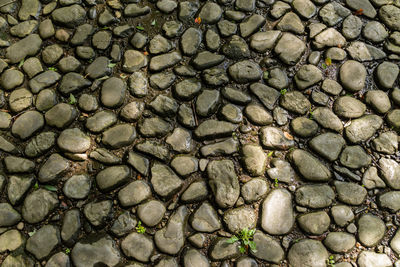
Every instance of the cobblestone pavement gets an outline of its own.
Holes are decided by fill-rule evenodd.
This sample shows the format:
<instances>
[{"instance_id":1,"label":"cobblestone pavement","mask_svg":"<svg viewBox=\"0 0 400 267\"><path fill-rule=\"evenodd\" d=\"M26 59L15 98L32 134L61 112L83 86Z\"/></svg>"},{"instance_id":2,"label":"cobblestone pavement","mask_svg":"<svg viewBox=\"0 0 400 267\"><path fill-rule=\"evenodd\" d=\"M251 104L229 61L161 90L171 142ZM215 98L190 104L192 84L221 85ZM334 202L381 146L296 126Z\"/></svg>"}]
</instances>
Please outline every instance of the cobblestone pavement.
<instances>
[{"instance_id":1,"label":"cobblestone pavement","mask_svg":"<svg viewBox=\"0 0 400 267\"><path fill-rule=\"evenodd\" d=\"M0 266L5 267L43 266L50 267L98 267L111 266L204 267L208 266L377 267L400 266L400 217L400 160L398 148L400 125L399 61L400 57L400 0L183 0L0 0Z\"/></svg>"}]
</instances>

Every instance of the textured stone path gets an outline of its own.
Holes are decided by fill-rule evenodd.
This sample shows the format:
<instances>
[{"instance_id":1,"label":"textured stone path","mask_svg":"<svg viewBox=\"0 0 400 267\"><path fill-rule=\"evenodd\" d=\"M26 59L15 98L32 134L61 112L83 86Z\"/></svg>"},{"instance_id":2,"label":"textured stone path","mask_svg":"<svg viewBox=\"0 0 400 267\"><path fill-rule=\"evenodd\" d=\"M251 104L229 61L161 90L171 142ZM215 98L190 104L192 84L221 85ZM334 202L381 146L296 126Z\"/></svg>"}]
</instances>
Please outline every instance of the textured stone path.
<instances>
[{"instance_id":1,"label":"textured stone path","mask_svg":"<svg viewBox=\"0 0 400 267\"><path fill-rule=\"evenodd\" d=\"M400 123L399 63L400 59L400 2L396 0L183 0L0 0L0 267L56 266L60 267L145 266L168 267L230 267L281 266L304 267L377 267L400 266L400 154L398 150ZM250 231L250 240L241 240L240 232Z\"/></svg>"}]
</instances>

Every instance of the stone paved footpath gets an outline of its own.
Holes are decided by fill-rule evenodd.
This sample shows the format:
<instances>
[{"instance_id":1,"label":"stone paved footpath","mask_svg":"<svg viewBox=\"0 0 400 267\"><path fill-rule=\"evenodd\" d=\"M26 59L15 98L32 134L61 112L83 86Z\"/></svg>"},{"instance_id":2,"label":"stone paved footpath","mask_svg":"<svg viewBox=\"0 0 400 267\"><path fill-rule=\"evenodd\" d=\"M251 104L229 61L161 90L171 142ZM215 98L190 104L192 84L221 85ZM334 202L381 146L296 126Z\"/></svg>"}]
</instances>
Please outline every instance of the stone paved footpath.
<instances>
[{"instance_id":1,"label":"stone paved footpath","mask_svg":"<svg viewBox=\"0 0 400 267\"><path fill-rule=\"evenodd\" d=\"M399 0L106 0L0 0L0 267L54 266L101 267L107 266L206 267L290 266L295 267L400 267L400 154L398 150L400 123L399 65L400 61L400 4Z\"/></svg>"}]
</instances>

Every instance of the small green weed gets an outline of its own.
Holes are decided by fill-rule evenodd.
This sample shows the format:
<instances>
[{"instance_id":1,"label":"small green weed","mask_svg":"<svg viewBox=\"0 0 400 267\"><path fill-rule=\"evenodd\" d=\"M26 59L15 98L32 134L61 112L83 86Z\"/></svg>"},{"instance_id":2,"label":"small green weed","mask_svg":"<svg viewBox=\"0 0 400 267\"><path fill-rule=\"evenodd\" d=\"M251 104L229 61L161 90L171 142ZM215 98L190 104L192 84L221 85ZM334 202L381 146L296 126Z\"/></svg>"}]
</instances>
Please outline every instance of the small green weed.
<instances>
[{"instance_id":1,"label":"small green weed","mask_svg":"<svg viewBox=\"0 0 400 267\"><path fill-rule=\"evenodd\" d=\"M270 79L269 78L269 72L268 71L264 71L263 75L263 79L266 80Z\"/></svg>"},{"instance_id":2,"label":"small green weed","mask_svg":"<svg viewBox=\"0 0 400 267\"><path fill-rule=\"evenodd\" d=\"M144 234L146 230L147 229L143 226L142 225L141 221L139 221L136 227L136 231L141 234Z\"/></svg>"},{"instance_id":3,"label":"small green weed","mask_svg":"<svg viewBox=\"0 0 400 267\"><path fill-rule=\"evenodd\" d=\"M335 267L335 263L334 256L332 255L328 257L330 258L328 260L327 258L327 263L328 267Z\"/></svg>"},{"instance_id":4,"label":"small green weed","mask_svg":"<svg viewBox=\"0 0 400 267\"><path fill-rule=\"evenodd\" d=\"M282 94L280 95L285 95L287 93L287 89L281 89L280 93Z\"/></svg>"},{"instance_id":5,"label":"small green weed","mask_svg":"<svg viewBox=\"0 0 400 267\"><path fill-rule=\"evenodd\" d=\"M74 104L77 102L76 99L73 94L70 94L69 99L69 104L73 105Z\"/></svg>"},{"instance_id":6,"label":"small green weed","mask_svg":"<svg viewBox=\"0 0 400 267\"><path fill-rule=\"evenodd\" d=\"M274 180L274 186L277 187L278 187L279 183L279 181L276 177Z\"/></svg>"},{"instance_id":7,"label":"small green weed","mask_svg":"<svg viewBox=\"0 0 400 267\"><path fill-rule=\"evenodd\" d=\"M21 68L23 65L25 60L23 59L19 62L18 67L19 68Z\"/></svg>"},{"instance_id":8,"label":"small green weed","mask_svg":"<svg viewBox=\"0 0 400 267\"><path fill-rule=\"evenodd\" d=\"M59 70L55 67L48 67L48 70L55 71Z\"/></svg>"},{"instance_id":9,"label":"small green weed","mask_svg":"<svg viewBox=\"0 0 400 267\"><path fill-rule=\"evenodd\" d=\"M56 187L52 185L45 185L43 186L46 190L50 191L55 192L57 191L57 187Z\"/></svg>"},{"instance_id":10,"label":"small green weed","mask_svg":"<svg viewBox=\"0 0 400 267\"><path fill-rule=\"evenodd\" d=\"M244 228L239 232L235 235L233 235L229 240L228 238L227 243L232 244L238 241L240 241L239 250L242 254L247 252L249 248L253 253L257 252L256 245L256 244L253 240L254 235L256 231L256 229L252 229Z\"/></svg>"},{"instance_id":11,"label":"small green weed","mask_svg":"<svg viewBox=\"0 0 400 267\"><path fill-rule=\"evenodd\" d=\"M71 250L68 248L66 248L65 252L66 254L70 254Z\"/></svg>"}]
</instances>

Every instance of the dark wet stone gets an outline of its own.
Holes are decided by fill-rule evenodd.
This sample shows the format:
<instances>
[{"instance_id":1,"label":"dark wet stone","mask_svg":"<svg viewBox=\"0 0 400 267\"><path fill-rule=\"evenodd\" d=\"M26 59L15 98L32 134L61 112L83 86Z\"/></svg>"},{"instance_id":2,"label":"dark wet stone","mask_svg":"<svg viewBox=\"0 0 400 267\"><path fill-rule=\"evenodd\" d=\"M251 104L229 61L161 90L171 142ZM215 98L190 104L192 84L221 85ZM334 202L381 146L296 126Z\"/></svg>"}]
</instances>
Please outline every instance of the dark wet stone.
<instances>
[{"instance_id":1,"label":"dark wet stone","mask_svg":"<svg viewBox=\"0 0 400 267\"><path fill-rule=\"evenodd\" d=\"M44 121L43 117L39 112L35 111L27 111L21 115L15 120L11 129L12 134L24 140L27 139L40 130L44 125Z\"/></svg>"},{"instance_id":2,"label":"dark wet stone","mask_svg":"<svg viewBox=\"0 0 400 267\"><path fill-rule=\"evenodd\" d=\"M62 129L69 125L75 120L78 115L78 113L77 109L73 106L69 104L63 103L59 103L46 112L45 115L46 123L51 126L55 127L59 129Z\"/></svg>"},{"instance_id":3,"label":"dark wet stone","mask_svg":"<svg viewBox=\"0 0 400 267\"><path fill-rule=\"evenodd\" d=\"M35 176L31 175L10 175L8 180L7 189L7 195L9 200L12 205L19 204L24 198L27 192L33 184Z\"/></svg>"},{"instance_id":4,"label":"dark wet stone","mask_svg":"<svg viewBox=\"0 0 400 267\"><path fill-rule=\"evenodd\" d=\"M165 205L163 202L156 200L150 200L138 206L138 208L137 213L139 217L144 224L151 227L157 225L162 219L163 218L166 211Z\"/></svg>"},{"instance_id":5,"label":"dark wet stone","mask_svg":"<svg viewBox=\"0 0 400 267\"><path fill-rule=\"evenodd\" d=\"M315 136L318 130L318 124L314 121L306 117L297 117L297 118L291 121L290 125L294 133L299 136L304 138L311 137Z\"/></svg>"},{"instance_id":6,"label":"dark wet stone","mask_svg":"<svg viewBox=\"0 0 400 267\"><path fill-rule=\"evenodd\" d=\"M224 61L225 57L221 55L207 51L203 51L199 53L192 59L192 64L195 69L198 70L202 70L210 68L218 65Z\"/></svg>"},{"instance_id":7,"label":"dark wet stone","mask_svg":"<svg viewBox=\"0 0 400 267\"><path fill-rule=\"evenodd\" d=\"M333 106L333 111L339 116L345 118L358 118L362 116L365 112L366 108L365 104L353 97L349 96L343 96L336 99L336 100Z\"/></svg>"},{"instance_id":8,"label":"dark wet stone","mask_svg":"<svg viewBox=\"0 0 400 267\"><path fill-rule=\"evenodd\" d=\"M86 12L84 8L81 6L76 4L66 7L59 8L53 11L51 15L53 21L56 23L66 27L73 28L83 23L83 22L86 18Z\"/></svg>"},{"instance_id":9,"label":"dark wet stone","mask_svg":"<svg viewBox=\"0 0 400 267\"><path fill-rule=\"evenodd\" d=\"M153 253L154 248L154 244L152 238L146 235L134 232L133 232L123 239L121 243L121 248L125 255L126 255L142 262L148 262L152 253Z\"/></svg>"},{"instance_id":10,"label":"dark wet stone","mask_svg":"<svg viewBox=\"0 0 400 267\"><path fill-rule=\"evenodd\" d=\"M152 118L146 118L140 122L139 121L138 128L140 134L146 137L160 137L164 136L169 133L172 129L172 125L163 119L158 117L154 117Z\"/></svg>"},{"instance_id":11,"label":"dark wet stone","mask_svg":"<svg viewBox=\"0 0 400 267\"><path fill-rule=\"evenodd\" d=\"M337 132L341 132L343 129L343 125L341 120L333 113L331 109L324 107L318 107L312 112L312 116L314 120L323 127Z\"/></svg>"},{"instance_id":12,"label":"dark wet stone","mask_svg":"<svg viewBox=\"0 0 400 267\"><path fill-rule=\"evenodd\" d=\"M147 199L151 197L151 191L150 187L147 183L143 181L138 180L132 182L120 190L118 194L118 198L122 206L126 207L135 205L139 204Z\"/></svg>"},{"instance_id":13,"label":"dark wet stone","mask_svg":"<svg viewBox=\"0 0 400 267\"><path fill-rule=\"evenodd\" d=\"M363 203L365 199L367 194L367 190L361 186L355 183L349 183L345 182L335 181L334 184L338 195L338 199L342 202L346 204L353 205L359 205Z\"/></svg>"},{"instance_id":14,"label":"dark wet stone","mask_svg":"<svg viewBox=\"0 0 400 267\"><path fill-rule=\"evenodd\" d=\"M201 116L204 117L208 117L215 113L218 107L219 102L220 98L220 94L219 91L215 90L205 90L197 97L196 102L196 113Z\"/></svg>"},{"instance_id":15,"label":"dark wet stone","mask_svg":"<svg viewBox=\"0 0 400 267\"><path fill-rule=\"evenodd\" d=\"M297 149L289 153L289 157L290 161L294 164L302 176L308 180L313 181L328 181L331 177L331 173L327 167L321 162L316 158L309 153L301 149Z\"/></svg>"},{"instance_id":16,"label":"dark wet stone","mask_svg":"<svg viewBox=\"0 0 400 267\"><path fill-rule=\"evenodd\" d=\"M295 220L292 207L292 197L290 193L285 189L275 189L269 193L262 203L261 226L267 233L274 235L280 235L288 233L292 228L294 224Z\"/></svg>"},{"instance_id":17,"label":"dark wet stone","mask_svg":"<svg viewBox=\"0 0 400 267\"><path fill-rule=\"evenodd\" d=\"M4 158L4 162L5 168L9 173L32 173L35 167L35 163L33 161L20 157L12 156L8 156Z\"/></svg>"},{"instance_id":18,"label":"dark wet stone","mask_svg":"<svg viewBox=\"0 0 400 267\"><path fill-rule=\"evenodd\" d=\"M354 120L353 120L350 126L346 127L345 132L347 138L353 143L359 143L367 140L373 136L378 129L382 126L383 122L382 118L376 115L366 115L358 119Z\"/></svg>"},{"instance_id":19,"label":"dark wet stone","mask_svg":"<svg viewBox=\"0 0 400 267\"><path fill-rule=\"evenodd\" d=\"M182 36L180 41L182 50L185 55L192 55L196 54L197 50L199 47L201 43L202 39L202 35L201 31L195 28L190 28L186 30Z\"/></svg>"},{"instance_id":20,"label":"dark wet stone","mask_svg":"<svg viewBox=\"0 0 400 267\"><path fill-rule=\"evenodd\" d=\"M217 204L221 207L232 207L235 203L239 195L239 191L240 189L237 176L234 167L233 162L229 160L215 160L208 164L207 168L207 172L209 179L209 184L215 196Z\"/></svg>"},{"instance_id":21,"label":"dark wet stone","mask_svg":"<svg viewBox=\"0 0 400 267\"><path fill-rule=\"evenodd\" d=\"M263 127L260 132L262 145L269 149L275 149L286 150L295 145L292 137L288 139L284 132L281 129L273 127L270 127L266 126L268 127Z\"/></svg>"},{"instance_id":22,"label":"dark wet stone","mask_svg":"<svg viewBox=\"0 0 400 267\"><path fill-rule=\"evenodd\" d=\"M234 124L228 122L215 120L206 120L199 125L194 132L195 136L200 139L211 139L216 137L220 137L227 136L231 135L232 133L238 126Z\"/></svg>"},{"instance_id":23,"label":"dark wet stone","mask_svg":"<svg viewBox=\"0 0 400 267\"><path fill-rule=\"evenodd\" d=\"M113 239L107 235L92 235L78 242L73 248L71 253L71 257L73 262L75 266L80 267L93 266L100 263L110 266L116 266L120 262L121 258L119 250Z\"/></svg>"},{"instance_id":24,"label":"dark wet stone","mask_svg":"<svg viewBox=\"0 0 400 267\"><path fill-rule=\"evenodd\" d=\"M362 244L367 247L372 247L379 243L383 237L385 233L386 229L386 227L383 221L378 217L374 215L370 214L364 214L359 218L358 223L358 238L361 243Z\"/></svg>"},{"instance_id":25,"label":"dark wet stone","mask_svg":"<svg viewBox=\"0 0 400 267\"><path fill-rule=\"evenodd\" d=\"M297 91L292 91L285 93L281 98L280 103L284 108L290 111L298 114L303 115L308 111L309 111L311 107L311 103L309 101L301 92Z\"/></svg>"},{"instance_id":26,"label":"dark wet stone","mask_svg":"<svg viewBox=\"0 0 400 267\"><path fill-rule=\"evenodd\" d=\"M39 189L34 191L28 195L25 199L22 209L22 215L25 221L29 223L36 223L40 222L45 219L52 210L57 206L59 202L56 194L47 190L43 189Z\"/></svg>"},{"instance_id":27,"label":"dark wet stone","mask_svg":"<svg viewBox=\"0 0 400 267\"><path fill-rule=\"evenodd\" d=\"M73 93L81 90L91 85L91 82L87 79L84 78L81 74L73 72L69 72L62 77L58 90L63 94L69 96L70 93Z\"/></svg>"},{"instance_id":28,"label":"dark wet stone","mask_svg":"<svg viewBox=\"0 0 400 267\"><path fill-rule=\"evenodd\" d=\"M238 83L245 83L258 81L261 78L262 72L258 64L255 63L251 61L246 60L236 63L229 67L229 73L232 78Z\"/></svg>"},{"instance_id":29,"label":"dark wet stone","mask_svg":"<svg viewBox=\"0 0 400 267\"><path fill-rule=\"evenodd\" d=\"M214 24L220 20L222 14L222 10L221 8L218 4L211 2L206 2L208 3L204 4L200 11L199 16L205 24Z\"/></svg>"},{"instance_id":30,"label":"dark wet stone","mask_svg":"<svg viewBox=\"0 0 400 267\"><path fill-rule=\"evenodd\" d=\"M129 211L122 213L114 222L110 230L111 230L113 234L119 237L123 236L129 233L131 233L137 224L137 220L131 215Z\"/></svg>"},{"instance_id":31,"label":"dark wet stone","mask_svg":"<svg viewBox=\"0 0 400 267\"><path fill-rule=\"evenodd\" d=\"M151 182L156 193L162 197L168 198L177 192L178 192L182 185L182 180L175 174L173 170L166 165L162 164L154 164L151 170Z\"/></svg>"},{"instance_id":32,"label":"dark wet stone","mask_svg":"<svg viewBox=\"0 0 400 267\"><path fill-rule=\"evenodd\" d=\"M139 71L135 71L129 78L129 90L131 94L137 97L143 97L147 95L148 93L148 83L147 78L144 73Z\"/></svg>"},{"instance_id":33,"label":"dark wet stone","mask_svg":"<svg viewBox=\"0 0 400 267\"><path fill-rule=\"evenodd\" d=\"M103 105L110 108L114 108L118 107L122 105L124 101L126 89L126 85L124 81L121 79L114 77L112 77L108 79L102 84L101 93L101 101Z\"/></svg>"},{"instance_id":34,"label":"dark wet stone","mask_svg":"<svg viewBox=\"0 0 400 267\"><path fill-rule=\"evenodd\" d=\"M284 33L278 42L274 49L274 51L285 64L292 65L296 64L299 60L300 58L303 54L306 48L304 42L294 35L289 33Z\"/></svg>"},{"instance_id":35,"label":"dark wet stone","mask_svg":"<svg viewBox=\"0 0 400 267\"><path fill-rule=\"evenodd\" d=\"M242 228L243 229L248 228L246 229L251 229L255 228L257 221L257 215L254 209L249 207L239 207L241 208L237 208L227 211L229 212L224 213L224 215L223 219L227 227L230 232L235 233L240 232Z\"/></svg>"},{"instance_id":36,"label":"dark wet stone","mask_svg":"<svg viewBox=\"0 0 400 267\"><path fill-rule=\"evenodd\" d=\"M161 71L165 69L173 66L180 62L182 60L182 56L177 52L169 52L171 53L164 54L157 56L151 58L149 66L150 70L156 72Z\"/></svg>"},{"instance_id":37,"label":"dark wet stone","mask_svg":"<svg viewBox=\"0 0 400 267\"><path fill-rule=\"evenodd\" d=\"M215 67L216 68L208 69L204 70L202 73L202 77L205 83L210 86L214 87L221 86L229 82L229 79L227 74L225 70L221 68Z\"/></svg>"},{"instance_id":38,"label":"dark wet stone","mask_svg":"<svg viewBox=\"0 0 400 267\"><path fill-rule=\"evenodd\" d=\"M70 41L72 45L74 45L75 46L84 44L84 42L88 39L90 35L92 35L94 31L94 27L90 24L82 24L76 28L76 30Z\"/></svg>"},{"instance_id":39,"label":"dark wet stone","mask_svg":"<svg viewBox=\"0 0 400 267\"><path fill-rule=\"evenodd\" d=\"M151 11L150 7L146 6L143 6L143 7L136 4L129 4L125 7L124 11L124 15L128 17L137 17L142 16L147 14Z\"/></svg>"},{"instance_id":40,"label":"dark wet stone","mask_svg":"<svg viewBox=\"0 0 400 267\"><path fill-rule=\"evenodd\" d=\"M32 93L28 90L24 88L20 88L22 89L17 89L11 92L9 96L9 103L10 109L14 112L20 112L28 108L32 105L32 101L33 97Z\"/></svg>"},{"instance_id":41,"label":"dark wet stone","mask_svg":"<svg viewBox=\"0 0 400 267\"><path fill-rule=\"evenodd\" d=\"M175 115L178 109L178 103L173 99L169 97L161 95L158 95L153 101L149 103L149 106L153 111L161 116L165 117L171 117Z\"/></svg>"},{"instance_id":42,"label":"dark wet stone","mask_svg":"<svg viewBox=\"0 0 400 267\"><path fill-rule=\"evenodd\" d=\"M173 90L174 95L179 99L184 100L189 100L193 99L196 95L200 93L201 87L201 82L198 80L194 78L190 78L181 81L174 85Z\"/></svg>"},{"instance_id":43,"label":"dark wet stone","mask_svg":"<svg viewBox=\"0 0 400 267\"><path fill-rule=\"evenodd\" d=\"M110 200L105 200L97 202L95 201L89 203L84 206L83 212L86 218L93 226L97 227L104 226L108 217L111 216L112 208L112 201Z\"/></svg>"},{"instance_id":44,"label":"dark wet stone","mask_svg":"<svg viewBox=\"0 0 400 267\"><path fill-rule=\"evenodd\" d=\"M136 150L140 151L141 152L152 156L157 158L164 162L169 160L170 158L170 151L169 151L167 146L156 141L152 141L148 140L141 143L139 143L135 146Z\"/></svg>"},{"instance_id":45,"label":"dark wet stone","mask_svg":"<svg viewBox=\"0 0 400 267\"><path fill-rule=\"evenodd\" d=\"M83 153L89 149L90 145L90 138L81 131L81 130L77 128L73 128L71 129L67 129L63 131L62 131L57 140L57 143L60 148L65 151L73 153Z\"/></svg>"},{"instance_id":46,"label":"dark wet stone","mask_svg":"<svg viewBox=\"0 0 400 267\"><path fill-rule=\"evenodd\" d=\"M103 133L102 142L106 145L111 147L112 148L118 148L126 146L132 144L136 137L136 131L134 127L128 124L119 124L107 130Z\"/></svg>"},{"instance_id":47,"label":"dark wet stone","mask_svg":"<svg viewBox=\"0 0 400 267\"><path fill-rule=\"evenodd\" d=\"M327 185L306 185L301 187L297 190L295 195L296 199L296 203L302 206L316 209L317 208L324 208L330 206L335 198L335 194L333 190Z\"/></svg>"},{"instance_id":48,"label":"dark wet stone","mask_svg":"<svg viewBox=\"0 0 400 267\"><path fill-rule=\"evenodd\" d=\"M196 181L189 185L188 187L181 196L181 200L185 203L192 203L199 202L206 199L209 193L207 188L207 184L205 181L201 180L200 181Z\"/></svg>"},{"instance_id":49,"label":"dark wet stone","mask_svg":"<svg viewBox=\"0 0 400 267\"><path fill-rule=\"evenodd\" d=\"M98 57L87 67L85 72L87 77L91 78L92 79L97 79L110 74L111 72L111 68L109 67L110 61L107 57L101 56L102 57Z\"/></svg>"},{"instance_id":50,"label":"dark wet stone","mask_svg":"<svg viewBox=\"0 0 400 267\"><path fill-rule=\"evenodd\" d=\"M1 227L5 227L12 226L16 224L21 220L21 216L18 211L15 210L10 204L6 203L0 203L0 225Z\"/></svg>"},{"instance_id":51,"label":"dark wet stone","mask_svg":"<svg viewBox=\"0 0 400 267\"><path fill-rule=\"evenodd\" d=\"M136 170L143 175L146 176L148 175L150 162L147 158L140 155L136 153L131 151L130 153L129 151L127 162L129 164Z\"/></svg>"},{"instance_id":52,"label":"dark wet stone","mask_svg":"<svg viewBox=\"0 0 400 267\"><path fill-rule=\"evenodd\" d=\"M381 208L387 209L393 212L397 212L400 208L400 197L399 192L395 191L389 191L379 196L379 204Z\"/></svg>"},{"instance_id":53,"label":"dark wet stone","mask_svg":"<svg viewBox=\"0 0 400 267\"><path fill-rule=\"evenodd\" d=\"M50 225L45 225L39 229L36 233L27 240L26 246L26 250L34 255L38 259L40 260L48 256L52 252L55 247L61 243L60 232L57 226Z\"/></svg>"},{"instance_id":54,"label":"dark wet stone","mask_svg":"<svg viewBox=\"0 0 400 267\"><path fill-rule=\"evenodd\" d=\"M119 166L115 166L109 167L99 172L96 176L96 183L100 190L107 192L112 190L128 182L131 172L129 167L125 165L121 165Z\"/></svg>"},{"instance_id":55,"label":"dark wet stone","mask_svg":"<svg viewBox=\"0 0 400 267\"><path fill-rule=\"evenodd\" d=\"M18 151L15 145L11 142L2 136L0 136L0 150L1 150L8 153L13 154L17 154L18 152Z\"/></svg>"},{"instance_id":56,"label":"dark wet stone","mask_svg":"<svg viewBox=\"0 0 400 267\"><path fill-rule=\"evenodd\" d=\"M163 228L155 233L154 240L156 245L160 251L171 255L175 255L180 251L184 244L185 238L185 234L184 230L186 226L187 219L189 212L186 206L179 206L169 219L166 227Z\"/></svg>"},{"instance_id":57,"label":"dark wet stone","mask_svg":"<svg viewBox=\"0 0 400 267\"><path fill-rule=\"evenodd\" d=\"M0 76L1 78L1 85L5 90L9 91L21 85L24 81L24 77L23 73L18 70L12 69L7 69L7 70L3 72L4 73Z\"/></svg>"},{"instance_id":58,"label":"dark wet stone","mask_svg":"<svg viewBox=\"0 0 400 267\"><path fill-rule=\"evenodd\" d=\"M309 239L303 239L293 245L290 249L288 255L288 259L290 263L293 267L310 266L325 266L329 255L327 251L320 241Z\"/></svg>"},{"instance_id":59,"label":"dark wet stone","mask_svg":"<svg viewBox=\"0 0 400 267\"><path fill-rule=\"evenodd\" d=\"M69 178L65 183L63 189L64 194L69 198L74 199L84 199L88 196L91 186L91 180L87 175L81 174L83 175L74 175Z\"/></svg>"},{"instance_id":60,"label":"dark wet stone","mask_svg":"<svg viewBox=\"0 0 400 267\"><path fill-rule=\"evenodd\" d=\"M237 258L240 256L240 252L238 248L238 242L231 244L227 242L228 238L219 237L215 239L211 245L209 255L212 260L220 261L223 260Z\"/></svg>"},{"instance_id":61,"label":"dark wet stone","mask_svg":"<svg viewBox=\"0 0 400 267\"><path fill-rule=\"evenodd\" d=\"M255 94L265 107L271 110L274 108L275 104L278 99L280 95L280 93L276 90L268 86L264 85L260 83L254 83L250 85L250 89L253 94Z\"/></svg>"},{"instance_id":62,"label":"dark wet stone","mask_svg":"<svg viewBox=\"0 0 400 267\"><path fill-rule=\"evenodd\" d=\"M313 138L309 143L310 146L313 150L326 159L330 161L333 161L337 159L342 149L346 143L342 136L332 133L324 133Z\"/></svg>"},{"instance_id":63,"label":"dark wet stone","mask_svg":"<svg viewBox=\"0 0 400 267\"><path fill-rule=\"evenodd\" d=\"M383 5L379 10L379 16L380 18L388 28L399 31L400 29L399 23L400 21L400 9L394 5Z\"/></svg>"},{"instance_id":64,"label":"dark wet stone","mask_svg":"<svg viewBox=\"0 0 400 267\"><path fill-rule=\"evenodd\" d=\"M226 139L226 140L212 144L206 145L201 147L200 150L201 154L206 157L209 156L215 156L228 155L236 153L239 149L239 145L238 141L232 138L231 138Z\"/></svg>"},{"instance_id":65,"label":"dark wet stone","mask_svg":"<svg viewBox=\"0 0 400 267\"><path fill-rule=\"evenodd\" d=\"M70 260L70 259L67 254L66 254L63 252L59 252L51 256L51 257L47 262L45 266L45 267L60 266L67 267L71 265Z\"/></svg>"},{"instance_id":66,"label":"dark wet stone","mask_svg":"<svg viewBox=\"0 0 400 267\"><path fill-rule=\"evenodd\" d=\"M197 231L210 233L214 232L222 227L222 225L217 213L213 207L207 202L205 202L191 215L190 222L192 227Z\"/></svg>"},{"instance_id":67,"label":"dark wet stone","mask_svg":"<svg viewBox=\"0 0 400 267\"><path fill-rule=\"evenodd\" d=\"M361 146L347 146L343 151L341 154L340 159L341 164L349 168L356 169L368 166L371 162L371 158L364 150Z\"/></svg>"},{"instance_id":68,"label":"dark wet stone","mask_svg":"<svg viewBox=\"0 0 400 267\"><path fill-rule=\"evenodd\" d=\"M38 175L38 180L43 183L51 182L58 178L68 169L70 165L68 161L57 153L53 153L55 154L50 155L44 164L40 167Z\"/></svg>"},{"instance_id":69,"label":"dark wet stone","mask_svg":"<svg viewBox=\"0 0 400 267\"><path fill-rule=\"evenodd\" d=\"M241 36L244 38L248 37L249 36L254 33L263 26L264 26L265 22L266 22L264 17L260 15L256 14L254 14L252 15L242 22L240 23L239 27Z\"/></svg>"},{"instance_id":70,"label":"dark wet stone","mask_svg":"<svg viewBox=\"0 0 400 267\"><path fill-rule=\"evenodd\" d=\"M221 39L219 35L215 30L209 29L206 32L205 37L205 41L207 48L211 51L216 51L220 47Z\"/></svg>"},{"instance_id":71,"label":"dark wet stone","mask_svg":"<svg viewBox=\"0 0 400 267\"><path fill-rule=\"evenodd\" d=\"M12 63L17 63L24 59L28 56L34 56L39 50L42 43L42 41L38 34L32 34L15 43L6 49L6 56L11 62Z\"/></svg>"},{"instance_id":72,"label":"dark wet stone","mask_svg":"<svg viewBox=\"0 0 400 267\"><path fill-rule=\"evenodd\" d=\"M103 131L110 126L111 126L117 122L117 118L115 114L110 111L104 110L96 113L91 117L89 117L86 121L86 128L93 132L98 133Z\"/></svg>"}]
</instances>

